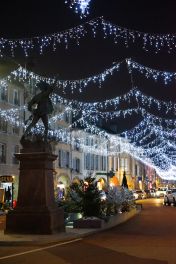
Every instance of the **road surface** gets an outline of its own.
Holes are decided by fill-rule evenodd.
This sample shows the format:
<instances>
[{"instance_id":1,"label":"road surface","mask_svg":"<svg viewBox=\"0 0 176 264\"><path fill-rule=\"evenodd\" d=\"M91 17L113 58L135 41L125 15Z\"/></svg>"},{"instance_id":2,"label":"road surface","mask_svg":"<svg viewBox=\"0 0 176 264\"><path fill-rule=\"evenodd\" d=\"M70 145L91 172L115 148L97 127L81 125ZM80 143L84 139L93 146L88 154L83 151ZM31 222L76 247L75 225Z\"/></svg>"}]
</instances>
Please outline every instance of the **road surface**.
<instances>
[{"instance_id":1,"label":"road surface","mask_svg":"<svg viewBox=\"0 0 176 264\"><path fill-rule=\"evenodd\" d=\"M167 264L176 264L176 207L170 206L163 206L163 199L147 199L142 201L143 207L142 212L128 221L116 227L67 244L63 244L59 243L42 247L36 246L15 246L6 247L4 246L0 248L0 263L5 264L58 264Z\"/></svg>"}]
</instances>

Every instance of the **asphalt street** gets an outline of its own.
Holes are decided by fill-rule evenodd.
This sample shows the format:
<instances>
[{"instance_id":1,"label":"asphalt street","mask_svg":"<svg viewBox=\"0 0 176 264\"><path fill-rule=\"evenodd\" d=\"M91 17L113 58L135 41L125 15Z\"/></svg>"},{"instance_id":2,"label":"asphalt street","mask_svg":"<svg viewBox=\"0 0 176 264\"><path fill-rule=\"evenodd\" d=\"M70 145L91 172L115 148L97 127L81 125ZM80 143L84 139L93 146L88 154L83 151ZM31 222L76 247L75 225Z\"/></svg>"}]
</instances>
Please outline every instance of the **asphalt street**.
<instances>
[{"instance_id":1,"label":"asphalt street","mask_svg":"<svg viewBox=\"0 0 176 264\"><path fill-rule=\"evenodd\" d=\"M30 246L12 246L4 246L0 248L0 263L5 264L29 264L33 263L52 264L100 264L112 264L176 264L176 227L175 223L176 215L176 208L172 206L163 206L163 199L147 199L142 201L143 207L142 211L134 217L125 223L108 230L94 234L84 238L66 242L55 243L51 245L46 245L42 247L38 245Z\"/></svg>"}]
</instances>

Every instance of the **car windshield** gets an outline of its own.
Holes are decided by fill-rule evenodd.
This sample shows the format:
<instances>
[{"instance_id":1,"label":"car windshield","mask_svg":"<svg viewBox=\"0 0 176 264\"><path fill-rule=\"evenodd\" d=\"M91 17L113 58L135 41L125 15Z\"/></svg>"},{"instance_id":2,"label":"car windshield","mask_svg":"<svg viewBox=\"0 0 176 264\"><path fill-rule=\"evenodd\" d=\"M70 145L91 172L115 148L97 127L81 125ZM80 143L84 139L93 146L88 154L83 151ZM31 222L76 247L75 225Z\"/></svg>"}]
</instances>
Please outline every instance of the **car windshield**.
<instances>
[{"instance_id":1,"label":"car windshield","mask_svg":"<svg viewBox=\"0 0 176 264\"><path fill-rule=\"evenodd\" d=\"M176 192L176 189L173 189L171 190L173 194L174 193Z\"/></svg>"},{"instance_id":2,"label":"car windshield","mask_svg":"<svg viewBox=\"0 0 176 264\"><path fill-rule=\"evenodd\" d=\"M168 189L164 188L158 188L158 191L166 191Z\"/></svg>"}]
</instances>

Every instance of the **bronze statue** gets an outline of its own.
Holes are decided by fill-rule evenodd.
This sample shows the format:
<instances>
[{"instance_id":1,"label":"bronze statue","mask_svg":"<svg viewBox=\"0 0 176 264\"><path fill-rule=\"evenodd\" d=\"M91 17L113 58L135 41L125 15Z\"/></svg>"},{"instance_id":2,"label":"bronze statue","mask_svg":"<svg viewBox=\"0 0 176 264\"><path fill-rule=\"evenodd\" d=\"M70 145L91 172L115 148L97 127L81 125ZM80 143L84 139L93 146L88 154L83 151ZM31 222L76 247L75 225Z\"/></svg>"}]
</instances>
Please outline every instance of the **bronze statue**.
<instances>
[{"instance_id":1,"label":"bronze statue","mask_svg":"<svg viewBox=\"0 0 176 264\"><path fill-rule=\"evenodd\" d=\"M23 137L23 139L36 124L39 120L40 119L41 119L44 125L45 130L44 133L44 137L45 141L47 140L48 132L48 115L52 113L54 109L50 98L49 97L49 96L53 91L55 87L55 85L51 86L43 81L42 81L37 84L37 89L38 87L41 91L40 93L34 96L28 104L28 109L32 114L27 121L29 120L33 120L32 121L28 126L25 131Z\"/></svg>"}]
</instances>

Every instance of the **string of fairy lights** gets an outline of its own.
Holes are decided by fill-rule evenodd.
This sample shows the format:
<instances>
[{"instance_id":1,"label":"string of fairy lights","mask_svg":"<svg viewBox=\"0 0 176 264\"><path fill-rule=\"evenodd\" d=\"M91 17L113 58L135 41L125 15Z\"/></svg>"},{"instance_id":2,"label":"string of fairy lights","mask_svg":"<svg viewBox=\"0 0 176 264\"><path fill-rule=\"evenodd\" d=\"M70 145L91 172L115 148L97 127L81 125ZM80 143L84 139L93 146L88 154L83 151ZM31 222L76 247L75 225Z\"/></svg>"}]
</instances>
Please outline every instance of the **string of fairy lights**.
<instances>
[{"instance_id":1,"label":"string of fairy lights","mask_svg":"<svg viewBox=\"0 0 176 264\"><path fill-rule=\"evenodd\" d=\"M127 59L113 65L112 67L108 68L99 74L88 77L88 78L76 80L61 80L57 77L51 78L47 78L36 74L20 66L17 70L13 71L6 79L10 81L12 78L17 79L21 81L31 82L35 79L35 82L44 81L50 84L57 82L58 89L58 93L66 93L66 91L70 91L71 93L78 92L82 92L89 88L92 84L96 84L96 88L97 87L101 88L104 82L114 74L119 72L120 68L123 63L127 63L129 72L129 74L135 74L136 69L142 74L143 74L148 78L153 78L156 82L157 78L163 79L166 86L170 82L175 81L176 76L176 72L171 72L159 71L147 67L129 59ZM171 105L176 109L176 105L171 102L165 102L152 98L154 97L142 95L138 89L137 85L136 87L132 87L132 90L127 94L120 97L113 98L112 100L106 100L105 104L108 105L112 104L117 105L120 101L124 100L128 100L135 95L139 105L140 103L148 105L150 107L154 104L159 110L162 106L166 108L167 113ZM101 107L101 103L99 103L99 107ZM98 105L98 102L93 104Z\"/></svg>"},{"instance_id":2,"label":"string of fairy lights","mask_svg":"<svg viewBox=\"0 0 176 264\"><path fill-rule=\"evenodd\" d=\"M105 39L107 38L112 39L115 44L122 43L128 48L129 46L136 45L147 52L150 51L157 53L164 51L170 53L175 53L176 49L176 34L155 34L133 30L116 25L106 20L102 17L98 17L98 18L88 21L78 26L59 32L52 33L47 35L37 36L30 38L11 39L0 37L0 56L3 57L6 51L10 51L12 56L14 56L17 49L23 50L25 56L28 56L30 52L34 50L38 50L39 54L43 54L48 47L52 47L52 50L55 51L59 45L64 45L66 49L69 47L69 43L72 43L73 39L79 46L81 39L86 37L91 31L94 39L97 32L102 32L103 38ZM79 3L83 11L82 15L87 14L88 9L90 0L85 1L77 0L66 0L71 3L71 7L75 4ZM86 8L84 4L87 4Z\"/></svg>"},{"instance_id":3,"label":"string of fairy lights","mask_svg":"<svg viewBox=\"0 0 176 264\"><path fill-rule=\"evenodd\" d=\"M161 71L142 65L131 59L127 59L114 64L109 68L105 70L101 73L84 79L74 80L60 80L58 77L48 78L36 74L23 68L21 66L6 77L0 80L0 92L5 96L8 89L8 84L15 80L30 85L34 83L36 84L42 80L50 84L57 83L57 87L51 97L53 103L56 109L54 116L49 121L50 126L54 125L54 129L49 129L49 137L57 141L74 144L75 138L71 136L71 131L75 128L80 129L86 133L94 134L105 140L104 142L110 142L111 148L107 153L106 147L100 150L103 155L113 154L117 153L117 147L128 153L148 165L153 167L161 177L169 179L175 179L176 175L176 103L169 101L168 102L156 99L141 92L139 87L131 81L131 90L127 93L111 99L99 102L83 102L76 100L70 100L62 96L70 93L74 94L76 92L82 93L94 84L98 87L101 88L109 77L119 73L123 63L127 64L128 73L132 76L137 73L142 75L155 81L162 80L165 86L175 81L176 73L172 72ZM67 30L43 36L37 36L32 38L10 39L0 38L0 56L2 57L5 52L10 50L13 57L17 49L22 49L27 57L31 51L38 49L41 55L51 45L54 52L58 45L63 45L67 48L73 40L79 45L81 39L87 36L90 30L94 39L98 31L102 31L104 39L108 38L112 39L115 44L124 43L127 48L131 45L138 43L143 50L157 53L163 50L169 53L175 52L176 48L176 34L155 34L147 33L120 27L105 20L102 16ZM119 135L112 135L102 128L98 123L102 120L109 121L114 119L118 122L118 118L132 117L134 114L141 115L142 121L132 129L125 131ZM13 126L21 127L26 125L22 117L27 110L26 105L5 110L0 108L0 121L7 122ZM89 9L91 0L65 0L65 3L83 18L89 14ZM64 119L65 114L72 114L75 120L69 127L61 128L55 125L59 121ZM153 108L165 113L165 118L161 117L155 116L148 111ZM121 104L126 103L130 104L134 100L137 106L136 108L121 109ZM40 121L33 130L36 133L42 133L43 127ZM84 136L80 136L79 143L81 148L89 148L84 141ZM64 107L62 111L57 113L57 104L62 104ZM90 150L98 154L96 147L92 146ZM172 114L172 118L167 117Z\"/></svg>"}]
</instances>

